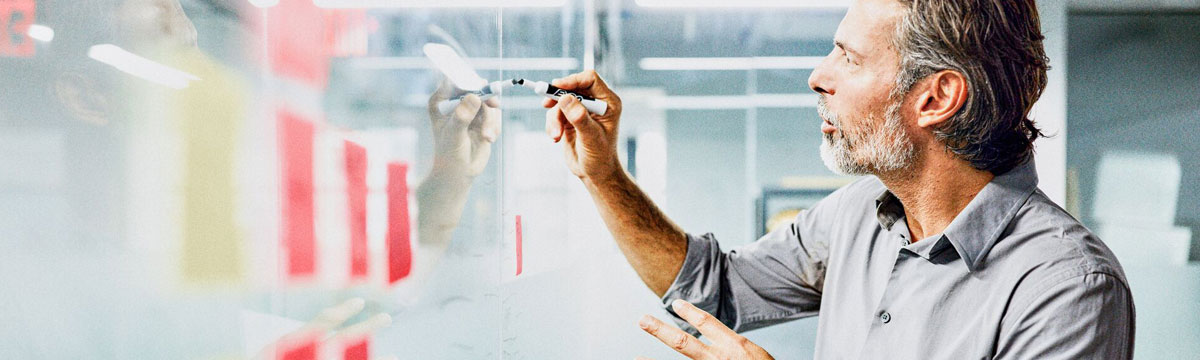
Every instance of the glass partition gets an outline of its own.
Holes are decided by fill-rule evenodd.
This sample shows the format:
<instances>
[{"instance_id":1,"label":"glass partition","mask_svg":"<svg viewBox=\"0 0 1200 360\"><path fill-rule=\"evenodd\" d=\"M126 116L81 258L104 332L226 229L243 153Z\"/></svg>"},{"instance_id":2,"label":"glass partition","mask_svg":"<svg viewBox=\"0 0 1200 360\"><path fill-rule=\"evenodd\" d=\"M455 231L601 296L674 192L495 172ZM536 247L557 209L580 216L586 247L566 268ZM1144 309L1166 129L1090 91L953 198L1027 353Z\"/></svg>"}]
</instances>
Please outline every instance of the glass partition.
<instances>
[{"instance_id":1,"label":"glass partition","mask_svg":"<svg viewBox=\"0 0 1200 360\"><path fill-rule=\"evenodd\" d=\"M480 77L489 81L519 78L542 82L593 67L618 89L626 104L619 147L625 164L648 193L690 232L716 231L730 246L752 241L766 226L755 200L771 189L798 187L824 192L838 182L818 163L815 100L805 89L808 72L827 51L841 8L670 11L621 1L532 1L507 3L340 0L98 0L94 1L14 0L0 2L0 125L0 197L0 285L2 358L361 359L389 356L426 359L672 357L672 352L635 328L642 313L666 316L657 299L644 287L615 246L580 183L566 169L561 149L545 136L542 97L517 87L464 117L435 107L468 86L446 81L422 49L429 43L448 45ZM810 354L815 322L805 321L750 334L775 350ZM782 211L806 205L784 201Z\"/></svg>"},{"instance_id":2,"label":"glass partition","mask_svg":"<svg viewBox=\"0 0 1200 360\"><path fill-rule=\"evenodd\" d=\"M496 2L465 0L0 0L0 235L0 359L198 359L432 359L675 358L675 353L635 326L641 314L668 316L616 247L586 191L565 166L562 149L545 135L542 97L521 87L509 88L474 111L436 108L472 86L443 79L444 59L429 59L425 44L443 44L465 62L456 68L488 81L547 81L586 69L596 69L622 97L624 108L618 146L624 166L665 212L690 233L714 232L725 248L749 243L771 227L852 179L833 175L820 163L816 98L806 85L810 71L828 51L844 6L681 8L673 1L528 0ZM1104 67L1137 62L1122 60L1072 63L1068 207L1101 232L1104 239L1129 238L1125 211L1092 211L1140 205L1120 190L1121 171L1162 174L1160 198L1178 200L1178 208L1160 209L1156 200L1132 214L1163 218L1161 251L1123 254L1139 306L1139 320L1170 327L1139 326L1139 353L1170 347L1174 335L1195 334L1196 324L1169 320L1148 294L1194 296L1196 244L1176 235L1193 226L1188 143L1141 135L1109 157L1101 153L1126 134L1153 134L1142 127L1185 126L1195 110L1182 103L1160 121L1117 126L1099 121L1131 116L1076 111L1103 107L1107 82L1085 83ZM816 322L806 319L745 334L781 359L811 357ZM1072 35L1071 53L1089 53L1089 37ZM1137 257L1175 261L1172 267L1136 265ZM1072 22L1072 33L1089 33L1102 23ZM1195 71L1180 57L1179 72ZM1196 93L1178 82L1181 95Z\"/></svg>"}]
</instances>

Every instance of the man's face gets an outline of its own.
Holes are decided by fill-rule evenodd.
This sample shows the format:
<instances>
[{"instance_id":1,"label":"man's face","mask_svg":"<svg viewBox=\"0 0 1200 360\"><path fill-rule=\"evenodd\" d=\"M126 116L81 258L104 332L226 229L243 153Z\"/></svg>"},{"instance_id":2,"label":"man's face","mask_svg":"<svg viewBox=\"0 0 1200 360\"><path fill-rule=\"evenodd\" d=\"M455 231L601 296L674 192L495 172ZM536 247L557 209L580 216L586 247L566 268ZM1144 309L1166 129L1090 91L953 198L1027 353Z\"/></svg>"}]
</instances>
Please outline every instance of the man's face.
<instances>
[{"instance_id":1,"label":"man's face","mask_svg":"<svg viewBox=\"0 0 1200 360\"><path fill-rule=\"evenodd\" d=\"M899 55L890 42L904 8L894 0L860 0L851 6L836 32L834 49L812 73L809 79L809 86L821 95L817 110L824 121L821 127L824 137L821 147L821 155L826 165L834 172L855 175L875 174L906 168L914 161L915 150L904 121L903 96L890 97L898 73Z\"/></svg>"}]
</instances>

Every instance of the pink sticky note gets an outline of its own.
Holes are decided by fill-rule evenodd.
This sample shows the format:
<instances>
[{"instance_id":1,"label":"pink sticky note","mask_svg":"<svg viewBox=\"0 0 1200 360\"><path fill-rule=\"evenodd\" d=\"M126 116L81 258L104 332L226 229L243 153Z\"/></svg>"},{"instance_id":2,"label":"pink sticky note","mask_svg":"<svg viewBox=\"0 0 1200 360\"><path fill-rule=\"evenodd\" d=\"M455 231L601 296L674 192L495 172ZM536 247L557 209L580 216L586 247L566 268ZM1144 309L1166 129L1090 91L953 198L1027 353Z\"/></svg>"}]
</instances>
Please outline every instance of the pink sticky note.
<instances>
[{"instance_id":1,"label":"pink sticky note","mask_svg":"<svg viewBox=\"0 0 1200 360\"><path fill-rule=\"evenodd\" d=\"M410 230L408 200L408 187L406 178L408 169L406 164L393 162L387 165L388 228L387 238L388 270L388 284L394 283L410 274L412 262L412 254L410 240Z\"/></svg>"},{"instance_id":2,"label":"pink sticky note","mask_svg":"<svg viewBox=\"0 0 1200 360\"><path fill-rule=\"evenodd\" d=\"M516 275L520 275L522 271L523 265L522 252L523 254L522 233L522 221L520 215L515 215L515 234L516 268Z\"/></svg>"},{"instance_id":3,"label":"pink sticky note","mask_svg":"<svg viewBox=\"0 0 1200 360\"><path fill-rule=\"evenodd\" d=\"M350 279L364 279L368 274L368 255L366 221L366 201L368 189L366 181L367 159L366 150L361 146L349 141L345 141L345 159L349 221Z\"/></svg>"},{"instance_id":4,"label":"pink sticky note","mask_svg":"<svg viewBox=\"0 0 1200 360\"><path fill-rule=\"evenodd\" d=\"M0 4L0 57L30 57L34 55L35 51L33 40L28 34L29 27L34 24L37 4L32 0L2 0Z\"/></svg>"},{"instance_id":5,"label":"pink sticky note","mask_svg":"<svg viewBox=\"0 0 1200 360\"><path fill-rule=\"evenodd\" d=\"M314 229L313 160L314 124L294 114L281 110L277 114L278 126L277 130L281 167L282 244L287 258L287 274L291 277L307 277L314 274L316 253Z\"/></svg>"},{"instance_id":6,"label":"pink sticky note","mask_svg":"<svg viewBox=\"0 0 1200 360\"><path fill-rule=\"evenodd\" d=\"M276 352L278 360L318 360L318 342L316 337L308 337L297 341L285 341L281 342Z\"/></svg>"},{"instance_id":7,"label":"pink sticky note","mask_svg":"<svg viewBox=\"0 0 1200 360\"><path fill-rule=\"evenodd\" d=\"M326 34L326 40L331 51L331 56L338 57L346 57L367 56L368 36L371 31L370 22L365 9L341 9L329 15L330 27Z\"/></svg>"},{"instance_id":8,"label":"pink sticky note","mask_svg":"<svg viewBox=\"0 0 1200 360\"><path fill-rule=\"evenodd\" d=\"M369 360L369 342L368 338L364 338L358 341L348 342L345 346L343 353L343 360Z\"/></svg>"},{"instance_id":9,"label":"pink sticky note","mask_svg":"<svg viewBox=\"0 0 1200 360\"><path fill-rule=\"evenodd\" d=\"M271 68L275 74L297 80L321 89L325 88L328 74L330 49L326 40L328 21L326 11L315 6L312 1L280 1L278 5L268 8L266 24L267 48Z\"/></svg>"}]
</instances>

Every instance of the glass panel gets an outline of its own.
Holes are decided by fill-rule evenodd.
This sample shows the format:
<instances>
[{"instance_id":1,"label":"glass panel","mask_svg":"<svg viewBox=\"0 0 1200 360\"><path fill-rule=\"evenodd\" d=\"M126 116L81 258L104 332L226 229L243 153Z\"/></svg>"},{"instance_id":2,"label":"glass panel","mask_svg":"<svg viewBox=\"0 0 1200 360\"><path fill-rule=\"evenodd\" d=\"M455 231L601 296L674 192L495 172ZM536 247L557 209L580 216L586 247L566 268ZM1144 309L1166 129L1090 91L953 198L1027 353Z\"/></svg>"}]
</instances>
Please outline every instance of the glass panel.
<instances>
[{"instance_id":1,"label":"glass panel","mask_svg":"<svg viewBox=\"0 0 1200 360\"><path fill-rule=\"evenodd\" d=\"M1179 315L1200 312L1200 244L1193 235L1200 230L1200 197L1195 190L1200 184L1200 163L1195 155L1200 149L1200 141L1195 132L1200 116L1196 94L1200 94L1200 64L1194 60L1200 51L1200 17L1192 14L1156 15L1140 14L1079 14L1071 16L1069 59L1069 119L1067 157L1069 191L1067 207L1102 238L1124 265L1137 307L1137 337L1135 346L1136 358L1174 358L1200 352L1200 317ZM1140 84L1131 88L1122 84Z\"/></svg>"},{"instance_id":2,"label":"glass panel","mask_svg":"<svg viewBox=\"0 0 1200 360\"><path fill-rule=\"evenodd\" d=\"M626 100L620 139L621 156L647 192L690 230L716 232L731 245L752 241L758 228L754 203L760 188L789 175L829 175L822 167L777 169L759 163L816 164L816 128L806 100L804 59L763 58L784 69L758 69L756 57L824 55L841 11L793 9L774 14L758 9L732 16L710 11L660 11L614 1L535 1L511 7L470 7L472 2L320 0L316 1L107 0L89 1L13 0L2 3L0 143L2 216L3 333L14 345L0 349L2 358L306 358L368 353L427 359L649 356L668 357L672 352L633 327L641 313L666 314L624 261L579 182L565 168L560 146L545 139L541 97L520 89L504 97L504 112L461 121L426 108L441 78L422 51L426 43L447 44L487 81L515 78L545 81L587 68L596 67ZM732 68L686 70L695 56L735 62ZM793 25L796 17L826 25L820 32ZM578 332L577 341L558 341L563 331ZM810 346L781 337L777 346ZM808 161L785 161L796 153L808 153ZM797 323L811 334L814 323Z\"/></svg>"},{"instance_id":3,"label":"glass panel","mask_svg":"<svg viewBox=\"0 0 1200 360\"><path fill-rule=\"evenodd\" d=\"M561 146L546 139L541 96L520 88L506 89L498 113L461 117L428 108L443 78L422 50L428 42L449 45L482 79L545 81L594 67L622 97L625 110L617 145L624 164L647 193L688 232L714 232L726 248L751 242L773 223L850 180L830 173L820 162L815 98L806 86L810 70L827 52L844 10L821 8L695 10L644 7L633 1L532 0L496 5L477 1L361 0L0 0L0 235L0 358L184 358L363 358L361 354L425 359L674 357L673 352L635 327L641 314L668 316L615 247L587 192L565 166ZM1067 208L1100 233L1125 263L1139 308L1138 357L1173 357L1200 329L1175 314L1193 312L1198 294L1195 187L1194 130L1196 82L1196 17L1191 15L1072 16ZM809 319L747 333L751 339L782 356L811 354L816 321ZM1147 83L1167 90L1128 97L1128 85ZM465 84L450 84L440 96L458 96ZM1142 185L1130 194L1130 178Z\"/></svg>"},{"instance_id":4,"label":"glass panel","mask_svg":"<svg viewBox=\"0 0 1200 360\"><path fill-rule=\"evenodd\" d=\"M420 49L428 42L451 44L484 63L479 72L492 79L503 69L502 10L495 7L453 11L430 8L364 9L343 1L92 0L86 1L19 0L0 3L1 144L0 217L0 285L0 335L6 338L0 358L47 359L365 358L391 354L427 360L500 357L501 165L490 153L501 121L499 113L459 122L425 108L440 79Z\"/></svg>"}]
</instances>

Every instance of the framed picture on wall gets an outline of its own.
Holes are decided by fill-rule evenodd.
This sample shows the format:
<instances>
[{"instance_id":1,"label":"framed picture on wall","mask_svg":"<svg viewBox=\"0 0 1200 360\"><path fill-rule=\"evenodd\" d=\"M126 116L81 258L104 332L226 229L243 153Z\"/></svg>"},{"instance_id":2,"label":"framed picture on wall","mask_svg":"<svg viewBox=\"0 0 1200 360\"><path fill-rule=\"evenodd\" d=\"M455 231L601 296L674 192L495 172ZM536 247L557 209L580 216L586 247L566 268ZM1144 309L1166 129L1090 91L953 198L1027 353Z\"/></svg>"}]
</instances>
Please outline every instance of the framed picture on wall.
<instances>
[{"instance_id":1,"label":"framed picture on wall","mask_svg":"<svg viewBox=\"0 0 1200 360\"><path fill-rule=\"evenodd\" d=\"M783 179L780 186L764 187L757 201L755 238L760 237L779 226L790 224L801 211L807 209L839 188L851 182L856 178L848 177L794 177Z\"/></svg>"}]
</instances>

